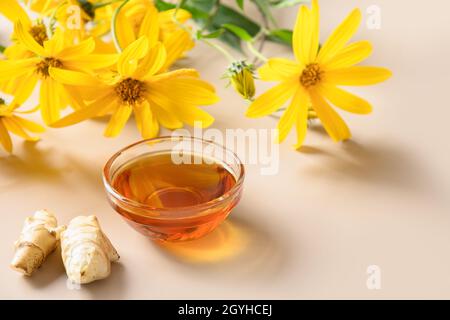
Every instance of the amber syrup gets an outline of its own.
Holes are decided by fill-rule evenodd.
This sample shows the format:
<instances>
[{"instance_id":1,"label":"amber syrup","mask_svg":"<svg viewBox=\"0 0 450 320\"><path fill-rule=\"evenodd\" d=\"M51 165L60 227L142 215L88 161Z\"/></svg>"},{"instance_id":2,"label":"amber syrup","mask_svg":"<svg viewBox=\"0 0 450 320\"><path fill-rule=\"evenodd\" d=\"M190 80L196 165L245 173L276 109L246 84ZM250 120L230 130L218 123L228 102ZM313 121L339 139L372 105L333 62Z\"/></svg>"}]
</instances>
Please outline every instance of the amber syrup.
<instances>
[{"instance_id":1,"label":"amber syrup","mask_svg":"<svg viewBox=\"0 0 450 320\"><path fill-rule=\"evenodd\" d=\"M115 206L116 210L123 216L136 228L155 239L168 240L178 240L195 239L209 232L225 219L237 200L220 203L219 199L229 191L236 183L236 178L224 165L210 160L200 159L196 156L191 157L195 160L188 163L175 164L170 153L158 153L145 155L130 161L117 170L112 179L112 186L121 195L142 206L140 210Z\"/></svg>"}]
</instances>

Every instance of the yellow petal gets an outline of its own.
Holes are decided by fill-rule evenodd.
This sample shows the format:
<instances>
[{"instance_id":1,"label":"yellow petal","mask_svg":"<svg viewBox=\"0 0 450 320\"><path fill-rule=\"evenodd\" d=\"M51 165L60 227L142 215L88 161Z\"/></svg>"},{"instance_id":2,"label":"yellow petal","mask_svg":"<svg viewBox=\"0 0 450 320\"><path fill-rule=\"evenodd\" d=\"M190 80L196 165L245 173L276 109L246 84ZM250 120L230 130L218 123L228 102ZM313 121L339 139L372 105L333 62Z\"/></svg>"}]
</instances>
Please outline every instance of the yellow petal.
<instances>
[{"instance_id":1,"label":"yellow petal","mask_svg":"<svg viewBox=\"0 0 450 320\"><path fill-rule=\"evenodd\" d=\"M60 102L60 96L56 90L56 88L54 80L50 78L41 81L40 93L40 97L39 101L42 117L45 123L49 124L58 120L60 116L60 111L61 107Z\"/></svg>"},{"instance_id":2,"label":"yellow petal","mask_svg":"<svg viewBox=\"0 0 450 320\"><path fill-rule=\"evenodd\" d=\"M101 114L113 104L118 102L113 97L112 99L113 93L111 92L101 97L84 108L76 111L70 114L55 122L50 124L51 127L58 128L69 126L97 116L97 115Z\"/></svg>"},{"instance_id":3,"label":"yellow petal","mask_svg":"<svg viewBox=\"0 0 450 320\"><path fill-rule=\"evenodd\" d=\"M6 117L2 119L5 126L7 130L20 137L24 139L30 141L34 141L39 139L37 138L32 137L25 131L24 131L22 127L11 117Z\"/></svg>"},{"instance_id":4,"label":"yellow petal","mask_svg":"<svg viewBox=\"0 0 450 320\"><path fill-rule=\"evenodd\" d=\"M118 61L118 72L124 77L131 77L137 68L139 60L143 58L148 52L149 48L149 44L147 38L143 36L129 45L121 54Z\"/></svg>"},{"instance_id":5,"label":"yellow petal","mask_svg":"<svg viewBox=\"0 0 450 320\"><path fill-rule=\"evenodd\" d=\"M213 122L214 118L206 112L199 108L194 105L186 103L187 102L182 103L179 101L175 100L170 96L163 92L154 90L150 90L150 92L148 95L148 100L152 102L152 105L159 106L168 113L165 115L171 115L176 116L177 119L194 127L195 122L200 122L202 128L210 126ZM175 123L171 125L167 125L167 127L177 127L179 123ZM164 119L165 120L174 121L173 116L172 119Z\"/></svg>"},{"instance_id":6,"label":"yellow petal","mask_svg":"<svg viewBox=\"0 0 450 320\"><path fill-rule=\"evenodd\" d=\"M266 92L257 98L249 107L246 114L249 117L254 118L266 116L278 110L296 91L299 87L299 83L296 79L295 81L290 80L281 83L270 89Z\"/></svg>"},{"instance_id":7,"label":"yellow petal","mask_svg":"<svg viewBox=\"0 0 450 320\"><path fill-rule=\"evenodd\" d=\"M147 36L149 41L149 45L151 46L155 45L158 40L159 34L159 25L158 12L156 8L152 5L146 9L146 13L141 23L139 32L139 36Z\"/></svg>"},{"instance_id":8,"label":"yellow petal","mask_svg":"<svg viewBox=\"0 0 450 320\"><path fill-rule=\"evenodd\" d=\"M166 51L164 46L158 41L149 51L147 55L143 60L137 69L134 75L134 78L140 78L152 76L160 70L164 66L166 59Z\"/></svg>"},{"instance_id":9,"label":"yellow petal","mask_svg":"<svg viewBox=\"0 0 450 320\"><path fill-rule=\"evenodd\" d=\"M114 54L117 52L114 43L111 41L106 41L100 38L96 37L97 38L94 38L96 45L94 53L99 54Z\"/></svg>"},{"instance_id":10,"label":"yellow petal","mask_svg":"<svg viewBox=\"0 0 450 320\"><path fill-rule=\"evenodd\" d=\"M116 97L115 93L111 86L106 85L102 86L99 85L95 86L69 86L72 88L77 89L74 91L78 92L83 100L86 101L92 102L97 100L101 97L103 97L107 94L114 94L114 97Z\"/></svg>"},{"instance_id":11,"label":"yellow petal","mask_svg":"<svg viewBox=\"0 0 450 320\"><path fill-rule=\"evenodd\" d=\"M297 142L294 146L295 149L299 149L303 144L304 140L306 136L308 124L307 125L308 118L308 114L309 104L310 102L308 98L307 103L301 105L297 119L296 127L297 135Z\"/></svg>"},{"instance_id":12,"label":"yellow petal","mask_svg":"<svg viewBox=\"0 0 450 320\"><path fill-rule=\"evenodd\" d=\"M90 54L90 55L78 57L70 59L64 61L64 66L68 68L87 70L103 69L111 66L117 63L119 56L118 54Z\"/></svg>"},{"instance_id":13,"label":"yellow petal","mask_svg":"<svg viewBox=\"0 0 450 320\"><path fill-rule=\"evenodd\" d=\"M147 101L144 101L144 102L138 105L133 106L133 108L136 124L141 135L144 139L150 138L151 129L152 123L152 116L153 116L151 112L150 107Z\"/></svg>"},{"instance_id":14,"label":"yellow petal","mask_svg":"<svg viewBox=\"0 0 450 320\"><path fill-rule=\"evenodd\" d=\"M154 111L154 115L161 124L164 127L172 130L177 129L183 127L183 122L178 119L176 113L174 112L167 111L162 107L158 105L153 101L151 101L152 108Z\"/></svg>"},{"instance_id":15,"label":"yellow petal","mask_svg":"<svg viewBox=\"0 0 450 320\"><path fill-rule=\"evenodd\" d=\"M29 26L31 23L30 19L29 19L27 14L24 9L20 6L17 0L0 0L0 13L4 15L6 18L12 22L19 20L26 26Z\"/></svg>"},{"instance_id":16,"label":"yellow petal","mask_svg":"<svg viewBox=\"0 0 450 320\"><path fill-rule=\"evenodd\" d=\"M0 118L0 142L6 151L10 153L12 152L12 143L11 138L4 124L3 123L2 118Z\"/></svg>"},{"instance_id":17,"label":"yellow petal","mask_svg":"<svg viewBox=\"0 0 450 320\"><path fill-rule=\"evenodd\" d=\"M372 111L372 107L369 102L359 97L337 87L328 85L322 85L319 89L319 93L325 97L329 102L338 107L344 110L352 113L361 114L367 114Z\"/></svg>"},{"instance_id":18,"label":"yellow petal","mask_svg":"<svg viewBox=\"0 0 450 320\"><path fill-rule=\"evenodd\" d=\"M15 22L15 27L14 31L15 35L20 43L21 43L29 50L40 56L46 56L47 54L43 47L38 43L35 40L31 35L30 33L25 30L23 24L19 21Z\"/></svg>"},{"instance_id":19,"label":"yellow petal","mask_svg":"<svg viewBox=\"0 0 450 320\"><path fill-rule=\"evenodd\" d=\"M214 118L210 114L203 110L195 106L185 106L187 107L180 108L177 112L179 119L185 123L193 127L199 125L200 128L206 128L210 126L214 122Z\"/></svg>"},{"instance_id":20,"label":"yellow petal","mask_svg":"<svg viewBox=\"0 0 450 320\"><path fill-rule=\"evenodd\" d=\"M77 110L82 109L86 107L86 105L83 99L82 100L82 95L79 91L78 88L72 86L66 85L61 85L64 92L68 100L68 103L73 109Z\"/></svg>"},{"instance_id":21,"label":"yellow petal","mask_svg":"<svg viewBox=\"0 0 450 320\"><path fill-rule=\"evenodd\" d=\"M160 81L156 83L147 83L150 87L150 96L155 91L164 94L176 104L180 104L207 105L213 104L219 101L220 99L215 93L214 88L208 83L199 79L185 77L187 78L173 78L169 81Z\"/></svg>"},{"instance_id":22,"label":"yellow petal","mask_svg":"<svg viewBox=\"0 0 450 320\"><path fill-rule=\"evenodd\" d=\"M167 52L167 56L165 64L163 70L167 69L187 51L191 49L194 44L189 33L184 30L180 29L170 34L164 41L164 45Z\"/></svg>"},{"instance_id":23,"label":"yellow petal","mask_svg":"<svg viewBox=\"0 0 450 320\"><path fill-rule=\"evenodd\" d=\"M35 74L31 73L30 73L28 74L27 74L23 77L17 79L16 86L16 90L12 104L22 105L30 96L34 90L36 86L38 79L38 78Z\"/></svg>"},{"instance_id":24,"label":"yellow petal","mask_svg":"<svg viewBox=\"0 0 450 320\"><path fill-rule=\"evenodd\" d=\"M305 5L301 5L298 12L297 18L293 32L293 41L292 39L293 50L297 61L305 65L310 64L308 63L313 62L309 60L309 54L311 50L311 39L312 33L310 19L310 14L307 7Z\"/></svg>"},{"instance_id":25,"label":"yellow petal","mask_svg":"<svg viewBox=\"0 0 450 320\"><path fill-rule=\"evenodd\" d=\"M49 73L52 78L61 83L66 85L81 86L96 86L101 85L101 82L93 76L88 74L76 71L67 70L59 68L51 67L49 69Z\"/></svg>"},{"instance_id":26,"label":"yellow petal","mask_svg":"<svg viewBox=\"0 0 450 320\"><path fill-rule=\"evenodd\" d=\"M151 138L158 136L160 129L159 123L157 118L154 115L152 118L152 132L150 133L150 137L153 137Z\"/></svg>"},{"instance_id":27,"label":"yellow petal","mask_svg":"<svg viewBox=\"0 0 450 320\"><path fill-rule=\"evenodd\" d=\"M304 89L300 87L294 95L290 104L284 113L277 125L278 133L277 139L280 144L286 137L299 116L303 116L299 112L304 112L305 108L307 111L308 96Z\"/></svg>"},{"instance_id":28,"label":"yellow petal","mask_svg":"<svg viewBox=\"0 0 450 320\"><path fill-rule=\"evenodd\" d=\"M320 15L318 1L316 0L312 0L312 6L310 14L310 18L311 38L311 44L308 58L308 61L315 61L316 58L318 53L319 46L320 24Z\"/></svg>"},{"instance_id":29,"label":"yellow petal","mask_svg":"<svg viewBox=\"0 0 450 320\"><path fill-rule=\"evenodd\" d=\"M159 129L158 128L156 119L151 110L149 103L145 101L141 104L133 107L135 118L136 124L143 138L146 139L155 137L158 133ZM156 126L155 124L156 121Z\"/></svg>"},{"instance_id":30,"label":"yellow petal","mask_svg":"<svg viewBox=\"0 0 450 320\"><path fill-rule=\"evenodd\" d=\"M289 79L300 75L302 69L301 65L296 62L287 59L279 58L272 58L267 61L268 62L257 70L261 79L265 81L281 81Z\"/></svg>"},{"instance_id":31,"label":"yellow petal","mask_svg":"<svg viewBox=\"0 0 450 320\"><path fill-rule=\"evenodd\" d=\"M52 56L56 57L58 53L62 50L63 50L65 43L65 35L62 30L58 28L54 33L51 39L44 41L44 48L48 56Z\"/></svg>"},{"instance_id":32,"label":"yellow petal","mask_svg":"<svg viewBox=\"0 0 450 320\"><path fill-rule=\"evenodd\" d=\"M104 133L105 137L114 137L118 135L122 130L131 115L132 109L129 105L119 105L119 106L113 114Z\"/></svg>"},{"instance_id":33,"label":"yellow petal","mask_svg":"<svg viewBox=\"0 0 450 320\"><path fill-rule=\"evenodd\" d=\"M317 60L320 63L324 64L335 56L341 50L342 50L351 38L356 32L360 24L361 20L361 13L359 9L354 9L349 15L338 27L327 40L323 45L319 52Z\"/></svg>"},{"instance_id":34,"label":"yellow petal","mask_svg":"<svg viewBox=\"0 0 450 320\"><path fill-rule=\"evenodd\" d=\"M115 29L115 30L118 41L119 44L122 49L128 47L132 42L136 40L136 37L133 30L132 25L128 20L125 14L125 10L123 10L118 14L116 22Z\"/></svg>"},{"instance_id":35,"label":"yellow petal","mask_svg":"<svg viewBox=\"0 0 450 320\"><path fill-rule=\"evenodd\" d=\"M328 62L322 66L324 69L329 70L339 69L346 68L350 67L364 60L370 56L372 52L372 46L370 42L366 41L360 41L349 45L342 50Z\"/></svg>"},{"instance_id":36,"label":"yellow petal","mask_svg":"<svg viewBox=\"0 0 450 320\"><path fill-rule=\"evenodd\" d=\"M15 78L30 72L30 70L33 70L37 64L42 60L38 58L29 58L31 59L15 60L6 60L0 61L0 81L9 80L12 78Z\"/></svg>"},{"instance_id":37,"label":"yellow petal","mask_svg":"<svg viewBox=\"0 0 450 320\"><path fill-rule=\"evenodd\" d=\"M388 79L392 76L392 72L388 69L379 67L359 66L349 67L349 68L334 70L326 72L324 81L327 83L339 85L350 86L356 86L371 85L379 83L384 81Z\"/></svg>"},{"instance_id":38,"label":"yellow petal","mask_svg":"<svg viewBox=\"0 0 450 320\"><path fill-rule=\"evenodd\" d=\"M197 70L193 69L180 69L176 70L156 75L148 79L149 82L159 82L166 81L170 79L182 77L193 77L198 78L199 74Z\"/></svg>"},{"instance_id":39,"label":"yellow petal","mask_svg":"<svg viewBox=\"0 0 450 320\"><path fill-rule=\"evenodd\" d=\"M348 139L352 136L349 129L344 121L320 95L313 89L309 89L310 96L313 107L317 114L322 124L327 132L334 141L340 141Z\"/></svg>"},{"instance_id":40,"label":"yellow petal","mask_svg":"<svg viewBox=\"0 0 450 320\"><path fill-rule=\"evenodd\" d=\"M277 126L278 132L276 141L279 143L283 142L286 137L290 131L297 117L299 109L299 106L293 103L295 101L294 97L291 103L283 114Z\"/></svg>"},{"instance_id":41,"label":"yellow petal","mask_svg":"<svg viewBox=\"0 0 450 320\"><path fill-rule=\"evenodd\" d=\"M4 56L8 59L25 59L30 58L34 56L34 53L30 52L27 48L18 42L14 42L9 46L7 47L3 53Z\"/></svg>"},{"instance_id":42,"label":"yellow petal","mask_svg":"<svg viewBox=\"0 0 450 320\"><path fill-rule=\"evenodd\" d=\"M27 130L34 133L41 133L45 131L45 128L42 126L32 121L16 116L11 117L22 127Z\"/></svg>"},{"instance_id":43,"label":"yellow petal","mask_svg":"<svg viewBox=\"0 0 450 320\"><path fill-rule=\"evenodd\" d=\"M56 57L64 61L66 60L70 60L75 59L81 56L85 56L92 53L95 49L95 42L93 38L89 38L75 45L70 46L66 48L65 48L56 55Z\"/></svg>"}]
</instances>

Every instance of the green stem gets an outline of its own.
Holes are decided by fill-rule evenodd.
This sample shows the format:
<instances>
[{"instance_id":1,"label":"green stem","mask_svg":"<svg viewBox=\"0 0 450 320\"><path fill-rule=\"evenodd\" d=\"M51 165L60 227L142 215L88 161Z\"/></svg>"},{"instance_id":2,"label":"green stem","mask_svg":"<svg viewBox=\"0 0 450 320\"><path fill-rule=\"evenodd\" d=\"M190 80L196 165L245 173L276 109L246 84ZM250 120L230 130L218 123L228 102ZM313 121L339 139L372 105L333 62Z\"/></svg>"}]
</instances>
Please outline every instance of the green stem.
<instances>
[{"instance_id":1,"label":"green stem","mask_svg":"<svg viewBox=\"0 0 450 320\"><path fill-rule=\"evenodd\" d=\"M113 42L117 51L120 53L123 50L120 45L117 37L116 26L117 19L118 15L122 9L129 1L130 0L124 0L120 6L114 11L113 16L111 20L111 28L113 40Z\"/></svg>"},{"instance_id":2,"label":"green stem","mask_svg":"<svg viewBox=\"0 0 450 320\"><path fill-rule=\"evenodd\" d=\"M213 48L215 49L224 55L230 63L235 61L236 59L225 49L219 45L215 43L203 38L201 41Z\"/></svg>"},{"instance_id":3,"label":"green stem","mask_svg":"<svg viewBox=\"0 0 450 320\"><path fill-rule=\"evenodd\" d=\"M3 53L5 50L7 48L1 45L0 46L0 53Z\"/></svg>"},{"instance_id":4,"label":"green stem","mask_svg":"<svg viewBox=\"0 0 450 320\"><path fill-rule=\"evenodd\" d=\"M259 51L254 47L252 42L247 42L247 46L249 50L255 57L264 62L266 62L268 59Z\"/></svg>"}]
</instances>

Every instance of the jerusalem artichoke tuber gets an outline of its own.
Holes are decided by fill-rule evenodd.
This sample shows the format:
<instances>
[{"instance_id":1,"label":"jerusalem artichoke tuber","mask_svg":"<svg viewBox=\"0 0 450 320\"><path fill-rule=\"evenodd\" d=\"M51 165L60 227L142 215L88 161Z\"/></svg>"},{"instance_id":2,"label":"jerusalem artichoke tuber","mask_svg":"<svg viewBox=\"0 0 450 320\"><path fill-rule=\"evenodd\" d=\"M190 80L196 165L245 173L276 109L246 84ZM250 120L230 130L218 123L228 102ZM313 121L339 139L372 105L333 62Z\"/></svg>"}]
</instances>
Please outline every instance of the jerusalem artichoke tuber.
<instances>
[{"instance_id":1,"label":"jerusalem artichoke tuber","mask_svg":"<svg viewBox=\"0 0 450 320\"><path fill-rule=\"evenodd\" d=\"M61 241L62 257L68 278L74 283L84 284L108 277L111 269L110 263L119 260L119 255L101 229L98 221L95 216L79 216L71 220L67 228L61 235Z\"/></svg>"},{"instance_id":2,"label":"jerusalem artichoke tuber","mask_svg":"<svg viewBox=\"0 0 450 320\"><path fill-rule=\"evenodd\" d=\"M24 224L19 240L15 244L15 254L10 266L15 270L29 276L37 269L40 267L48 255L58 246L59 234L62 228L57 228L57 221L54 215L46 210L39 210L31 217L27 217Z\"/></svg>"}]
</instances>

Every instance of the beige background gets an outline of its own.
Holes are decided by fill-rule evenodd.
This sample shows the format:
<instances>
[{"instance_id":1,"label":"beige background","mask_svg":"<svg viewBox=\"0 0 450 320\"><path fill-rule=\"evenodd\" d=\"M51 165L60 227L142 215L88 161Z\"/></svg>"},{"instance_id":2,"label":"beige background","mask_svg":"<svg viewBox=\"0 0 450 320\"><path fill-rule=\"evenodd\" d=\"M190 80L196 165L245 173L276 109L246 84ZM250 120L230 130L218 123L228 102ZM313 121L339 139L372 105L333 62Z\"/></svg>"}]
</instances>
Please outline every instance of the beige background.
<instances>
[{"instance_id":1,"label":"beige background","mask_svg":"<svg viewBox=\"0 0 450 320\"><path fill-rule=\"evenodd\" d=\"M394 78L379 86L354 89L374 103L374 113L367 117L344 114L354 134L354 140L336 145L318 128L309 132L303 152L296 152L291 149L296 137L292 134L280 150L281 164L278 176L262 177L257 166L248 166L244 198L224 226L203 240L179 246L159 247L129 228L106 202L101 180L101 168L111 154L120 148L139 139L134 122L130 122L120 137L112 140L102 137L103 121L92 121L62 130L48 130L38 144L15 141L15 156L8 156L0 150L0 298L88 299L107 298L127 299L204 298L450 298L450 207L448 195L450 186L449 111L448 99L450 43L449 4L444 0L430 2L405 0L347 1L322 0L322 36L327 35L353 7L358 6L364 10L373 3L382 9L382 30L369 30L363 25L355 39L370 39L376 49L368 64L387 66L393 70ZM26 216L43 207L54 210L63 224L78 214L96 214L121 255L121 263L114 265L111 278L72 291L66 287L66 277L58 255L54 254L32 278L25 278L7 268L13 252L12 243L17 237ZM222 102L208 109L217 119L215 128L273 128L277 122L271 118L257 120L244 118L245 103L219 79L226 64L219 54L199 45L181 65L192 65L217 86ZM368 265L377 265L381 268L382 290L368 290L366 286ZM285 26L292 26L296 10L285 10L277 13ZM284 48L268 45L266 54L290 56ZM5 43L10 25L1 19L1 42Z\"/></svg>"}]
</instances>

